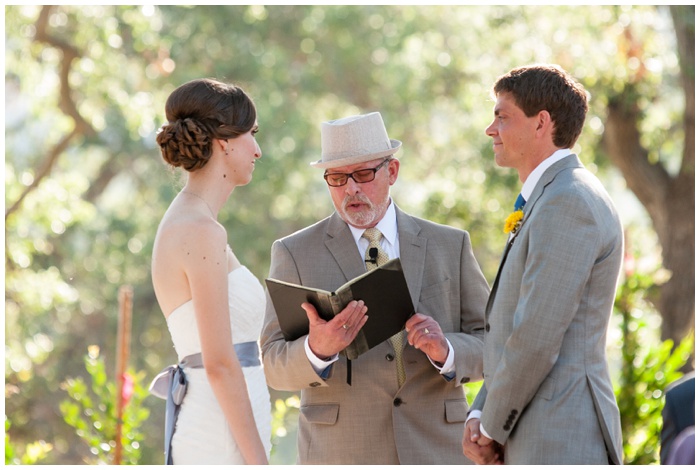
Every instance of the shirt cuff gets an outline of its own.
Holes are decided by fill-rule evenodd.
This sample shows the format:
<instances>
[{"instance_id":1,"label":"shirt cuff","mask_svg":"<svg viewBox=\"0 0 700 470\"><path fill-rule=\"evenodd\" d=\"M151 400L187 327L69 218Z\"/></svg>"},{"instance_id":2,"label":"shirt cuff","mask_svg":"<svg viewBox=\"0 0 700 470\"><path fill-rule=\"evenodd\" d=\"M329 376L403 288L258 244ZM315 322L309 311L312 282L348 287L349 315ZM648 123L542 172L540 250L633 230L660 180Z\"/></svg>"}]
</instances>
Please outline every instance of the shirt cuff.
<instances>
[{"instance_id":1,"label":"shirt cuff","mask_svg":"<svg viewBox=\"0 0 700 470\"><path fill-rule=\"evenodd\" d=\"M482 423L480 423L480 431L483 436L489 439L493 440L493 438L488 434L484 428Z\"/></svg>"},{"instance_id":2,"label":"shirt cuff","mask_svg":"<svg viewBox=\"0 0 700 470\"><path fill-rule=\"evenodd\" d=\"M472 419L480 419L482 414L482 410L473 410L469 412L467 419L465 422L465 428L467 423L467 422ZM480 433L485 437L489 439L494 440L493 439L485 430L483 426L484 425L480 423Z\"/></svg>"},{"instance_id":3,"label":"shirt cuff","mask_svg":"<svg viewBox=\"0 0 700 470\"><path fill-rule=\"evenodd\" d=\"M480 419L481 415L481 410L471 410L469 413L465 422L465 426L468 421L472 419Z\"/></svg>"},{"instance_id":4,"label":"shirt cuff","mask_svg":"<svg viewBox=\"0 0 700 470\"><path fill-rule=\"evenodd\" d=\"M326 360L320 359L314 354L310 348L309 343L309 338L307 334L304 345L306 354L313 368L319 376L334 362L338 360L340 354L335 354L335 355Z\"/></svg>"}]
</instances>

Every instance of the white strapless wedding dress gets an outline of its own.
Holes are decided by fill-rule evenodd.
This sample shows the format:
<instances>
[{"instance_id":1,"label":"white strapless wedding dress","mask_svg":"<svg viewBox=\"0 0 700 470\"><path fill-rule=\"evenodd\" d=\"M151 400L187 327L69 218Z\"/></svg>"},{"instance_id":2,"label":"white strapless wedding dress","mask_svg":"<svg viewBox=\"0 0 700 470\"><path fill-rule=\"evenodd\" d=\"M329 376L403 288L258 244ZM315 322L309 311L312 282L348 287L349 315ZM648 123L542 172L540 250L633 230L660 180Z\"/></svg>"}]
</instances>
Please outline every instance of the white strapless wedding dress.
<instances>
[{"instance_id":1,"label":"white strapless wedding dress","mask_svg":"<svg viewBox=\"0 0 700 470\"><path fill-rule=\"evenodd\" d=\"M173 464L244 464L243 458L232 435L228 424L207 379L205 369L185 368L188 381L187 392L180 409L172 442ZM229 273L229 309L233 344L252 342L257 344L262 327L265 308L265 295L261 283L244 265ZM242 367L257 427L250 432L258 432L269 457L271 448L271 403L262 365ZM173 311L167 318L167 323L179 361L189 355L201 352L201 345L192 301L190 300Z\"/></svg>"}]
</instances>

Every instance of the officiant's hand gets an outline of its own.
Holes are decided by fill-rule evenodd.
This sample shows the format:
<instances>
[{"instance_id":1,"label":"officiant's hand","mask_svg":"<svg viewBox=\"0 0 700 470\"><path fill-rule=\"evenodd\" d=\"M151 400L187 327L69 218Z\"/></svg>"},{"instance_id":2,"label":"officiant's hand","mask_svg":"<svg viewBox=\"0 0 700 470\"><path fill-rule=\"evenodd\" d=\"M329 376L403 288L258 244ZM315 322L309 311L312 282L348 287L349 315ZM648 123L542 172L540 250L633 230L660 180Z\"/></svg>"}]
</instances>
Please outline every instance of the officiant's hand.
<instances>
[{"instance_id":1,"label":"officiant's hand","mask_svg":"<svg viewBox=\"0 0 700 470\"><path fill-rule=\"evenodd\" d=\"M437 321L431 317L423 314L417 313L410 317L405 326L407 333L408 343L428 355L433 362L443 364L447 359L449 352L449 347L446 339Z\"/></svg>"},{"instance_id":2,"label":"officiant's hand","mask_svg":"<svg viewBox=\"0 0 700 470\"><path fill-rule=\"evenodd\" d=\"M368 319L366 314L367 308L362 300L358 301L353 300L337 315L330 321L323 320L318 314L314 306L305 302L301 306L306 312L309 322L309 346L314 354L321 359L326 359L337 354L348 346L355 338Z\"/></svg>"}]
</instances>

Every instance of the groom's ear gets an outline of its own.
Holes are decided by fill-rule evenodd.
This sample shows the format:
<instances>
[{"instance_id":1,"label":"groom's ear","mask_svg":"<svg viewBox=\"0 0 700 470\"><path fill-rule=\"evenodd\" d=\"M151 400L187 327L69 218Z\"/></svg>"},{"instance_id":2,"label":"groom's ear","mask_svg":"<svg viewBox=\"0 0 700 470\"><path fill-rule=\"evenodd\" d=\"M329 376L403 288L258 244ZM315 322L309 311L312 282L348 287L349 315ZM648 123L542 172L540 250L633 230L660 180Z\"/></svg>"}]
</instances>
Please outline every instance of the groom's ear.
<instances>
[{"instance_id":1,"label":"groom's ear","mask_svg":"<svg viewBox=\"0 0 700 470\"><path fill-rule=\"evenodd\" d=\"M542 110L537 113L537 121L536 132L538 137L543 137L547 135L553 135L555 123L554 123L549 112L545 110Z\"/></svg>"}]
</instances>

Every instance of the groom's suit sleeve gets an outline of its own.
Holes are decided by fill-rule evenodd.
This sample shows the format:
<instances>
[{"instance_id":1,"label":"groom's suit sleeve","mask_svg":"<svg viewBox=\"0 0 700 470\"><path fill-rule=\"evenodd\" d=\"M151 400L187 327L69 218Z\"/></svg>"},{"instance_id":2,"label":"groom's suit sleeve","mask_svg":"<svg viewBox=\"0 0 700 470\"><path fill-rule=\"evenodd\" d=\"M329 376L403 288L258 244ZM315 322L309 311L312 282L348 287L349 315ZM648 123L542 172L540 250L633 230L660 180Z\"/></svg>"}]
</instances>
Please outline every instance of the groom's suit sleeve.
<instances>
[{"instance_id":1,"label":"groom's suit sleeve","mask_svg":"<svg viewBox=\"0 0 700 470\"><path fill-rule=\"evenodd\" d=\"M584 198L565 187L556 189L547 188L533 210L532 217L526 221L530 226L526 237L517 241L527 247L524 270L519 292L508 292L508 284L498 284L496 295L517 296L517 306L512 315L512 333L507 337L501 357L489 380L488 401L485 392L476 402L482 408L481 423L490 436L499 443L505 443L515 424L544 381L556 362L566 333L579 308L593 266L600 254L600 233L592 209ZM494 314L508 315L506 313L490 312Z\"/></svg>"}]
</instances>

